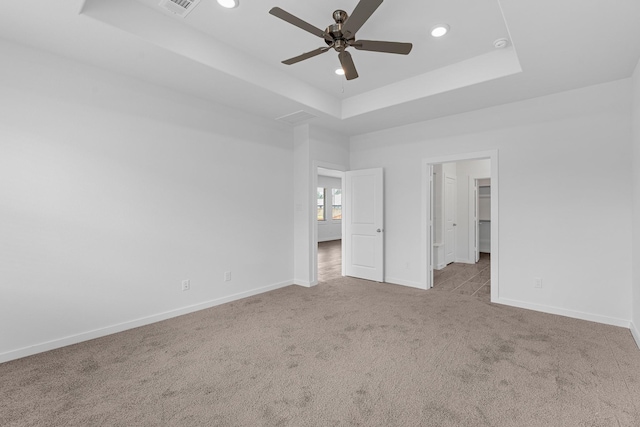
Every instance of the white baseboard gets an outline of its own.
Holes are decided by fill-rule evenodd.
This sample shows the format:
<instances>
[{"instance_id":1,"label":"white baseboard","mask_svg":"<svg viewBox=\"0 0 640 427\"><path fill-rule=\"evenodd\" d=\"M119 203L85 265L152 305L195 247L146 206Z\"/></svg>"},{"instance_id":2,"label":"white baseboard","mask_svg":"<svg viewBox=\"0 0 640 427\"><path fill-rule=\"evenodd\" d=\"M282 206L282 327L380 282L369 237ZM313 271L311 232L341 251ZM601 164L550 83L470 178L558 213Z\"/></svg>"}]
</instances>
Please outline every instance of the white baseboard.
<instances>
[{"instance_id":1,"label":"white baseboard","mask_svg":"<svg viewBox=\"0 0 640 427\"><path fill-rule=\"evenodd\" d=\"M418 282L408 281L406 280L389 277L385 277L384 281L387 283L405 286L420 289L425 289L424 285Z\"/></svg>"},{"instance_id":2,"label":"white baseboard","mask_svg":"<svg viewBox=\"0 0 640 427\"><path fill-rule=\"evenodd\" d=\"M640 349L640 333L633 322L631 322L630 326L630 330L635 341L639 349Z\"/></svg>"},{"instance_id":3,"label":"white baseboard","mask_svg":"<svg viewBox=\"0 0 640 427\"><path fill-rule=\"evenodd\" d=\"M295 280L291 283L302 287L310 288L318 284L318 280L311 282L303 280Z\"/></svg>"},{"instance_id":4,"label":"white baseboard","mask_svg":"<svg viewBox=\"0 0 640 427\"><path fill-rule=\"evenodd\" d=\"M258 288L184 307L129 321L77 334L6 352L0 354L0 363L6 362L24 357L105 336L142 326L198 311L259 294L284 287L292 285L294 281L285 281L278 283Z\"/></svg>"},{"instance_id":5,"label":"white baseboard","mask_svg":"<svg viewBox=\"0 0 640 427\"><path fill-rule=\"evenodd\" d=\"M627 328L630 328L631 324L629 320L589 313L572 310L557 307L535 304L521 301L502 298L498 298L497 300L492 300L492 302L505 305L558 315L605 324Z\"/></svg>"},{"instance_id":6,"label":"white baseboard","mask_svg":"<svg viewBox=\"0 0 640 427\"><path fill-rule=\"evenodd\" d=\"M475 261L471 261L467 259L455 259L455 263L471 264L475 264Z\"/></svg>"}]
</instances>

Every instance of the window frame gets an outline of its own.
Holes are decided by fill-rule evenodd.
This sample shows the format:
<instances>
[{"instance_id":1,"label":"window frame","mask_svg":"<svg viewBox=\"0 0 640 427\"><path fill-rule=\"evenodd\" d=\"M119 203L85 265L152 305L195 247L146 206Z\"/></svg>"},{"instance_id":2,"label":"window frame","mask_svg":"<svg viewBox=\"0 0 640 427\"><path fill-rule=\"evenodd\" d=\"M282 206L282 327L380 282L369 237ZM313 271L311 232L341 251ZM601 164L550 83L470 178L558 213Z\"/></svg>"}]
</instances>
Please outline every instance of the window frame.
<instances>
[{"instance_id":1,"label":"window frame","mask_svg":"<svg viewBox=\"0 0 640 427\"><path fill-rule=\"evenodd\" d=\"M341 222L342 216L342 188L331 188L331 221L334 222ZM335 218L334 215L334 210L335 206L339 206L340 210L340 218ZM340 204L336 204L335 202L336 198L336 194L335 193L336 191L340 193L339 195L340 197Z\"/></svg>"},{"instance_id":2,"label":"window frame","mask_svg":"<svg viewBox=\"0 0 640 427\"><path fill-rule=\"evenodd\" d=\"M327 205L326 200L327 202L326 195L326 188L322 187L317 187L316 206L316 218L318 222L326 222L327 220L326 210ZM322 190L322 198L323 202L322 207L322 218L319 218L320 208L321 205L317 202L322 199L320 199L320 190Z\"/></svg>"}]
</instances>

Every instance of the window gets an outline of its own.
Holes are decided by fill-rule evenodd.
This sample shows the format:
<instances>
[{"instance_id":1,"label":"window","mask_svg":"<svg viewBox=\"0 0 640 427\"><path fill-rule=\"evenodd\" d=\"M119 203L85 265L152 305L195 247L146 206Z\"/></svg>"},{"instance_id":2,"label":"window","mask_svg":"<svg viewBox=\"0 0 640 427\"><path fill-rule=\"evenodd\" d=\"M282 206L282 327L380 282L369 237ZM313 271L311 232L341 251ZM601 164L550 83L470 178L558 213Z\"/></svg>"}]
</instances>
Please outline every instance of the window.
<instances>
[{"instance_id":1,"label":"window","mask_svg":"<svg viewBox=\"0 0 640 427\"><path fill-rule=\"evenodd\" d=\"M320 221L324 221L325 219L325 189L321 187L317 187L317 220Z\"/></svg>"},{"instance_id":2,"label":"window","mask_svg":"<svg viewBox=\"0 0 640 427\"><path fill-rule=\"evenodd\" d=\"M324 187L317 187L317 221L326 221L327 217L332 221L340 221L342 218L342 196L341 198L342 191L341 189L331 188L329 193ZM327 198L330 194L330 200L326 202ZM326 212L330 208L331 212Z\"/></svg>"},{"instance_id":3,"label":"window","mask_svg":"<svg viewBox=\"0 0 640 427\"><path fill-rule=\"evenodd\" d=\"M335 188L331 190L332 196L332 220L341 220L342 216L341 189L335 189Z\"/></svg>"}]
</instances>

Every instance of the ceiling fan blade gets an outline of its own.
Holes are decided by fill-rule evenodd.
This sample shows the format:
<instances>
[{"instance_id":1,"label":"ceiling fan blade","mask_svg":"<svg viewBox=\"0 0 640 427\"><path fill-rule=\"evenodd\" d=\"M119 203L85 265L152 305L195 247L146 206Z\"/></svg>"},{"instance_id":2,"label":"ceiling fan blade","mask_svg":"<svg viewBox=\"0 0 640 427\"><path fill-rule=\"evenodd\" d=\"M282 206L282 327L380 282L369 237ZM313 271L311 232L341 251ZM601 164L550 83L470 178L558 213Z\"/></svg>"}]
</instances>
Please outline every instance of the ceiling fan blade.
<instances>
[{"instance_id":1,"label":"ceiling fan blade","mask_svg":"<svg viewBox=\"0 0 640 427\"><path fill-rule=\"evenodd\" d=\"M381 52L399 54L408 55L412 49L412 44L410 43L393 42L385 41L362 40L358 40L350 45L359 50Z\"/></svg>"},{"instance_id":2,"label":"ceiling fan blade","mask_svg":"<svg viewBox=\"0 0 640 427\"><path fill-rule=\"evenodd\" d=\"M329 47L322 47L324 48L319 48L314 50L286 60L282 61L283 64L290 65L318 55L323 53L329 50L331 48Z\"/></svg>"},{"instance_id":3,"label":"ceiling fan blade","mask_svg":"<svg viewBox=\"0 0 640 427\"><path fill-rule=\"evenodd\" d=\"M324 38L324 31L302 20L278 7L274 7L268 12L271 14L283 20L304 30L321 38Z\"/></svg>"},{"instance_id":4,"label":"ceiling fan blade","mask_svg":"<svg viewBox=\"0 0 640 427\"><path fill-rule=\"evenodd\" d=\"M345 51L339 52L339 58L343 71L344 69L346 80L351 80L359 77L356 69L352 58L349 52Z\"/></svg>"},{"instance_id":5,"label":"ceiling fan blade","mask_svg":"<svg viewBox=\"0 0 640 427\"><path fill-rule=\"evenodd\" d=\"M360 1L346 21L343 25L342 30L343 33L347 39L353 37L356 33L375 11L384 0L360 0Z\"/></svg>"}]
</instances>

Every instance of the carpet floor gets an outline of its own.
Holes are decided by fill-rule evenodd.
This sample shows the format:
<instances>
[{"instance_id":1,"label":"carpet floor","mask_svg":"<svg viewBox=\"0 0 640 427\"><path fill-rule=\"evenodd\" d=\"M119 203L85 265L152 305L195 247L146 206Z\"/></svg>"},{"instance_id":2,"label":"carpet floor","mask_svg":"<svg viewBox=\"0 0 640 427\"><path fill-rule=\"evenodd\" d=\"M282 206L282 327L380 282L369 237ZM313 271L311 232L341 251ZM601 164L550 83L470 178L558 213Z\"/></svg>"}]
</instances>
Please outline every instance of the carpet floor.
<instances>
[{"instance_id":1,"label":"carpet floor","mask_svg":"<svg viewBox=\"0 0 640 427\"><path fill-rule=\"evenodd\" d=\"M640 353L628 330L599 324L488 303L476 297L449 292L425 291L349 278L337 278L310 289L292 286L158 323L14 361L0 365L0 425L5 426L640 426Z\"/></svg>"}]
</instances>

